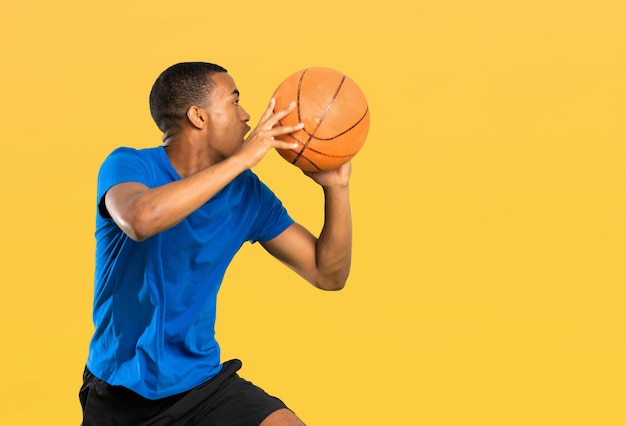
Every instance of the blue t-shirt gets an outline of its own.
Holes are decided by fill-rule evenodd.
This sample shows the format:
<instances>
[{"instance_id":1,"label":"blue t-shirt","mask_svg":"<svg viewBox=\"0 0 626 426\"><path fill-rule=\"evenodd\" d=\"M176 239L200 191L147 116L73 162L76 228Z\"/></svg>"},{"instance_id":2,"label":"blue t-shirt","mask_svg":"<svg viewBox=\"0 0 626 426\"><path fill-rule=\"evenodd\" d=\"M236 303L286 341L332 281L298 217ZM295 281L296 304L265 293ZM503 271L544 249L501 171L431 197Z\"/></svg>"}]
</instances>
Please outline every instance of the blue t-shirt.
<instances>
[{"instance_id":1,"label":"blue t-shirt","mask_svg":"<svg viewBox=\"0 0 626 426\"><path fill-rule=\"evenodd\" d=\"M175 226L141 242L133 241L99 208L96 221L96 259L93 316L95 331L90 347L87 366L95 376L113 385L121 385L149 399L161 398L188 390L210 379L220 371L220 350L214 336L214 330L217 294L227 267L244 242L267 241L277 236L294 222L276 197L251 171L245 171L201 207ZM118 148L102 164L98 178L97 198L99 203L110 187L123 182L138 182L152 188L181 179L170 162L163 147L144 149Z\"/></svg>"}]
</instances>

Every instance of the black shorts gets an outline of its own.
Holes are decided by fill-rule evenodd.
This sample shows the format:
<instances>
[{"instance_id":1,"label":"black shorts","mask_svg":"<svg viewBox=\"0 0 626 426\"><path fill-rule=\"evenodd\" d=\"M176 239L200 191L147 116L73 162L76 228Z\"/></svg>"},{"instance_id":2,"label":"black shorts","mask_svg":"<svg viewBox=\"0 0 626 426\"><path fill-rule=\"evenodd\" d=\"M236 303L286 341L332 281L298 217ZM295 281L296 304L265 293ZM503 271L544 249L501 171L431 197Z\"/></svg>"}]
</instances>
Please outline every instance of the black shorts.
<instances>
[{"instance_id":1,"label":"black shorts","mask_svg":"<svg viewBox=\"0 0 626 426\"><path fill-rule=\"evenodd\" d=\"M111 385L95 377L89 370L85 369L82 386L79 395L83 411L83 426L120 426L124 425L143 426L187 425L208 426L258 426L265 418L276 410L287 408L284 403L251 383L239 377L237 373L242 365L240 360L233 360L225 362L220 373L210 380L187 392L156 400L147 399L124 387Z\"/></svg>"}]
</instances>

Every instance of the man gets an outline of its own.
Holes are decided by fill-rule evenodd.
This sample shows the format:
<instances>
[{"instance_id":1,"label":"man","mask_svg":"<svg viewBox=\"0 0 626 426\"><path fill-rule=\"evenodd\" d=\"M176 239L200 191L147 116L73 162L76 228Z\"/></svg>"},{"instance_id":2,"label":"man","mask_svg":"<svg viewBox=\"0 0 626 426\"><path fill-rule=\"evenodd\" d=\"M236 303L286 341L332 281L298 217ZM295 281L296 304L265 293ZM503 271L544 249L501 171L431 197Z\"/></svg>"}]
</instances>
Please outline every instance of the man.
<instances>
[{"instance_id":1,"label":"man","mask_svg":"<svg viewBox=\"0 0 626 426\"><path fill-rule=\"evenodd\" d=\"M220 350L214 336L216 295L229 262L244 242L259 242L266 250L313 285L324 290L339 290L345 285L351 261L351 220L348 189L351 167L348 163L333 171L307 174L324 189L325 223L318 238L292 220L274 194L250 170L273 148L293 149L297 146L274 138L298 130L303 126L281 126L279 121L296 107L292 104L275 113L273 99L257 125L247 138L249 115L239 104L239 91L226 69L213 64L195 62L172 65L157 78L150 94L150 111L163 136L163 146L146 149L118 148L104 161L98 177L94 314L95 329L80 394L84 425L304 425L284 403L236 375L241 363L237 359L220 364Z\"/></svg>"}]
</instances>

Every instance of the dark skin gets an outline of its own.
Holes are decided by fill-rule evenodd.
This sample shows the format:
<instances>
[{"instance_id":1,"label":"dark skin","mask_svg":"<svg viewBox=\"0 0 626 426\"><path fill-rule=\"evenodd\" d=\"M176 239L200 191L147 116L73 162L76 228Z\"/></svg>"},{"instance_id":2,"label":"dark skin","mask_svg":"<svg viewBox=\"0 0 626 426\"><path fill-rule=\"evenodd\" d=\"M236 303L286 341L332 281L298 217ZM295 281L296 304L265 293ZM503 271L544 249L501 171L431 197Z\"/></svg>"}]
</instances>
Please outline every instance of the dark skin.
<instances>
[{"instance_id":1,"label":"dark skin","mask_svg":"<svg viewBox=\"0 0 626 426\"><path fill-rule=\"evenodd\" d=\"M248 137L250 116L239 104L239 92L232 77L225 72L212 75L215 86L204 105L191 106L176 127L166 131L163 140L168 157L182 179L153 189L137 182L127 182L114 186L107 192L105 201L108 212L119 227L133 240L140 241L174 226L205 203L242 172L256 166L272 148L293 149L298 145L278 140L276 136L290 133L302 128L301 124L294 126L280 126L279 121L295 108L293 103L283 110L275 112L273 99ZM306 174L323 188L325 203L325 223L318 238L301 225L294 223L274 239L260 243L268 252L316 287L325 290L339 290L345 285L351 265L352 227L349 198L349 180L352 166L348 163L335 170ZM290 410L279 410L263 421L262 426L287 425L304 425Z\"/></svg>"}]
</instances>

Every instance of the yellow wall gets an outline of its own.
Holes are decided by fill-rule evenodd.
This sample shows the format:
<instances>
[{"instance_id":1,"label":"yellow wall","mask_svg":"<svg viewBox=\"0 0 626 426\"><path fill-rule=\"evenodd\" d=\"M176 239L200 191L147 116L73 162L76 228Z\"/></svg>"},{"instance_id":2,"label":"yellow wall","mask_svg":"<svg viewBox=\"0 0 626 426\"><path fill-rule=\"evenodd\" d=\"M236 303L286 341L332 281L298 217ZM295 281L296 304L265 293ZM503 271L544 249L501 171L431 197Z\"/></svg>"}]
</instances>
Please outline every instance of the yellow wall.
<instances>
[{"instance_id":1,"label":"yellow wall","mask_svg":"<svg viewBox=\"0 0 626 426\"><path fill-rule=\"evenodd\" d=\"M626 4L622 0L572 1L559 0L495 1L324 0L215 2L4 0L0 5L1 236L0 299L0 425L80 424L77 394L91 330L90 316L94 255L95 176L102 158L118 145L141 147L158 145L161 137L150 118L146 100L153 80L165 67L185 59L222 63L236 79L244 105L256 121L278 83L292 72L312 65L340 69L360 84L370 103L372 122L368 141L353 162L352 198L355 229L353 270L346 290L338 293L318 293L255 246L246 246L233 264L220 297L218 331L225 358L238 357L245 361L242 375L284 399L309 425L626 425L626 267L626 29ZM255 170L274 189L297 219L317 233L321 223L322 191L273 152Z\"/></svg>"}]
</instances>

